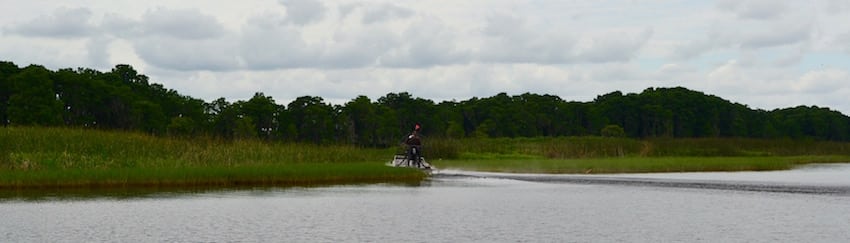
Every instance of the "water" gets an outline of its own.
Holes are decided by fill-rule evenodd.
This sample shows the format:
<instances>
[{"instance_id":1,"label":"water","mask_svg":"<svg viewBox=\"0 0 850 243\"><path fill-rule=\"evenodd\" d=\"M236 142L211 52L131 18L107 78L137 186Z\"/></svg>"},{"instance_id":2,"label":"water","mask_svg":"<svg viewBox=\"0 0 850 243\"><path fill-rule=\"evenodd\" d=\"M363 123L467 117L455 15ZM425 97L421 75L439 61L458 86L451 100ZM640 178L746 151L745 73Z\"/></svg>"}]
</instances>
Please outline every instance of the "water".
<instances>
[{"instance_id":1,"label":"water","mask_svg":"<svg viewBox=\"0 0 850 243\"><path fill-rule=\"evenodd\" d=\"M514 242L518 241L555 242L849 242L850 230L850 195L838 189L850 187L850 165L831 165L776 172L646 174L588 176L547 176L456 172L447 171L418 187L389 185L214 191L187 193L148 193L133 197L63 198L57 197L35 200L9 199L0 202L0 242L80 242L103 241L136 242L212 241L269 242ZM714 187L693 186L704 184ZM816 190L821 187L833 189Z\"/></svg>"}]
</instances>

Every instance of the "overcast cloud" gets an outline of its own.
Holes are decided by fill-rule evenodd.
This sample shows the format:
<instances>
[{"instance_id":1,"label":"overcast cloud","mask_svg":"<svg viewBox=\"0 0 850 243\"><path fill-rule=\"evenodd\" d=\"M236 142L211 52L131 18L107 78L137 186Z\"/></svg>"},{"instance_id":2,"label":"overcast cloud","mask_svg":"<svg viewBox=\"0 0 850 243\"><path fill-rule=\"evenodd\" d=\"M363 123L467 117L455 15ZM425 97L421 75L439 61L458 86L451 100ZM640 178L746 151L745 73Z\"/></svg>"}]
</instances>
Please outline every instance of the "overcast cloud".
<instances>
[{"instance_id":1,"label":"overcast cloud","mask_svg":"<svg viewBox=\"0 0 850 243\"><path fill-rule=\"evenodd\" d=\"M530 92L558 95L567 100L587 101L611 91L638 92L648 87L681 86L709 93L756 108L771 109L802 105L826 106L850 114L850 24L850 3L842 0L804 1L747 0L689 1L537 1L479 0L454 2L436 1L345 0L181 1L150 0L144 1L29 1L5 0L0 11L0 58L24 66L34 62L51 68L86 67L108 70L116 64L129 64L165 86L208 101L221 97L233 100L249 98L255 92L264 92L284 104L301 95L316 95L340 104L362 94L375 99L390 92L410 92L417 96L437 100L465 99L505 92L512 94Z\"/></svg>"}]
</instances>

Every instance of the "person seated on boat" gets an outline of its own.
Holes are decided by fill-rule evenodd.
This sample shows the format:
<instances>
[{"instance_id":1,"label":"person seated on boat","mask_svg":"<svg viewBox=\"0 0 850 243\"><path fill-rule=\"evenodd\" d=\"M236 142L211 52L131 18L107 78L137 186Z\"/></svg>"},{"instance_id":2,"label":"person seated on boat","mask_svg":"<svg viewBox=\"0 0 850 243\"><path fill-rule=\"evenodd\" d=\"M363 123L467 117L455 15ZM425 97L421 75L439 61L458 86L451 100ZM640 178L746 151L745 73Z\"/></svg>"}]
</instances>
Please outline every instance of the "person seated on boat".
<instances>
[{"instance_id":1,"label":"person seated on boat","mask_svg":"<svg viewBox=\"0 0 850 243\"><path fill-rule=\"evenodd\" d=\"M420 167L422 166L420 158L421 156L421 147L422 145L421 138L418 133L422 127L418 124L416 124L413 131L406 137L403 143L407 146L407 160L413 161L417 164L415 165Z\"/></svg>"}]
</instances>

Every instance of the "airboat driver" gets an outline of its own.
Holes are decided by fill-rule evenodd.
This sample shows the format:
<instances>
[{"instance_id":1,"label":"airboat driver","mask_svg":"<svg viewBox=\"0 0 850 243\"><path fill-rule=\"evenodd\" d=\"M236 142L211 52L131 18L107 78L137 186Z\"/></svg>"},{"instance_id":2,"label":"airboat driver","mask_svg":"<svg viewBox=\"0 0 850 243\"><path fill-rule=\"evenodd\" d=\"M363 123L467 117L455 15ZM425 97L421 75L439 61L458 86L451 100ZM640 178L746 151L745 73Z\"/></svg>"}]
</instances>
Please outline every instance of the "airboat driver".
<instances>
[{"instance_id":1,"label":"airboat driver","mask_svg":"<svg viewBox=\"0 0 850 243\"><path fill-rule=\"evenodd\" d=\"M420 124L416 123L413 130L405 139L403 143L407 146L407 159L414 161L418 166L422 166L420 158L421 156L421 147L422 145L421 138L418 133L421 129Z\"/></svg>"}]
</instances>

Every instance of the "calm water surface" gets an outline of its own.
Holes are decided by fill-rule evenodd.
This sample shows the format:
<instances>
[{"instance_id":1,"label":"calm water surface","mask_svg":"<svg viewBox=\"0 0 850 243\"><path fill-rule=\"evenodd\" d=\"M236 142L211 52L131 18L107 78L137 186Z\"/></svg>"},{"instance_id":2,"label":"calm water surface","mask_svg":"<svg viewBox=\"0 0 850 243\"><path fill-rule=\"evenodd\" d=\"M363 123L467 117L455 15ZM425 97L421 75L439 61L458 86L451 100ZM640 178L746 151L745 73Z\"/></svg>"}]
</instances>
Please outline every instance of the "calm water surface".
<instances>
[{"instance_id":1,"label":"calm water surface","mask_svg":"<svg viewBox=\"0 0 850 243\"><path fill-rule=\"evenodd\" d=\"M585 176L518 175L443 171L421 186L372 185L313 188L237 190L189 193L155 193L126 198L109 196L90 198L56 197L35 199L0 199L0 242L80 242L103 241L136 242L232 241L249 242L392 242L407 241L432 242L749 242L849 242L850 236L850 195L843 190L850 187L850 165L824 165L776 172L645 174Z\"/></svg>"}]
</instances>

